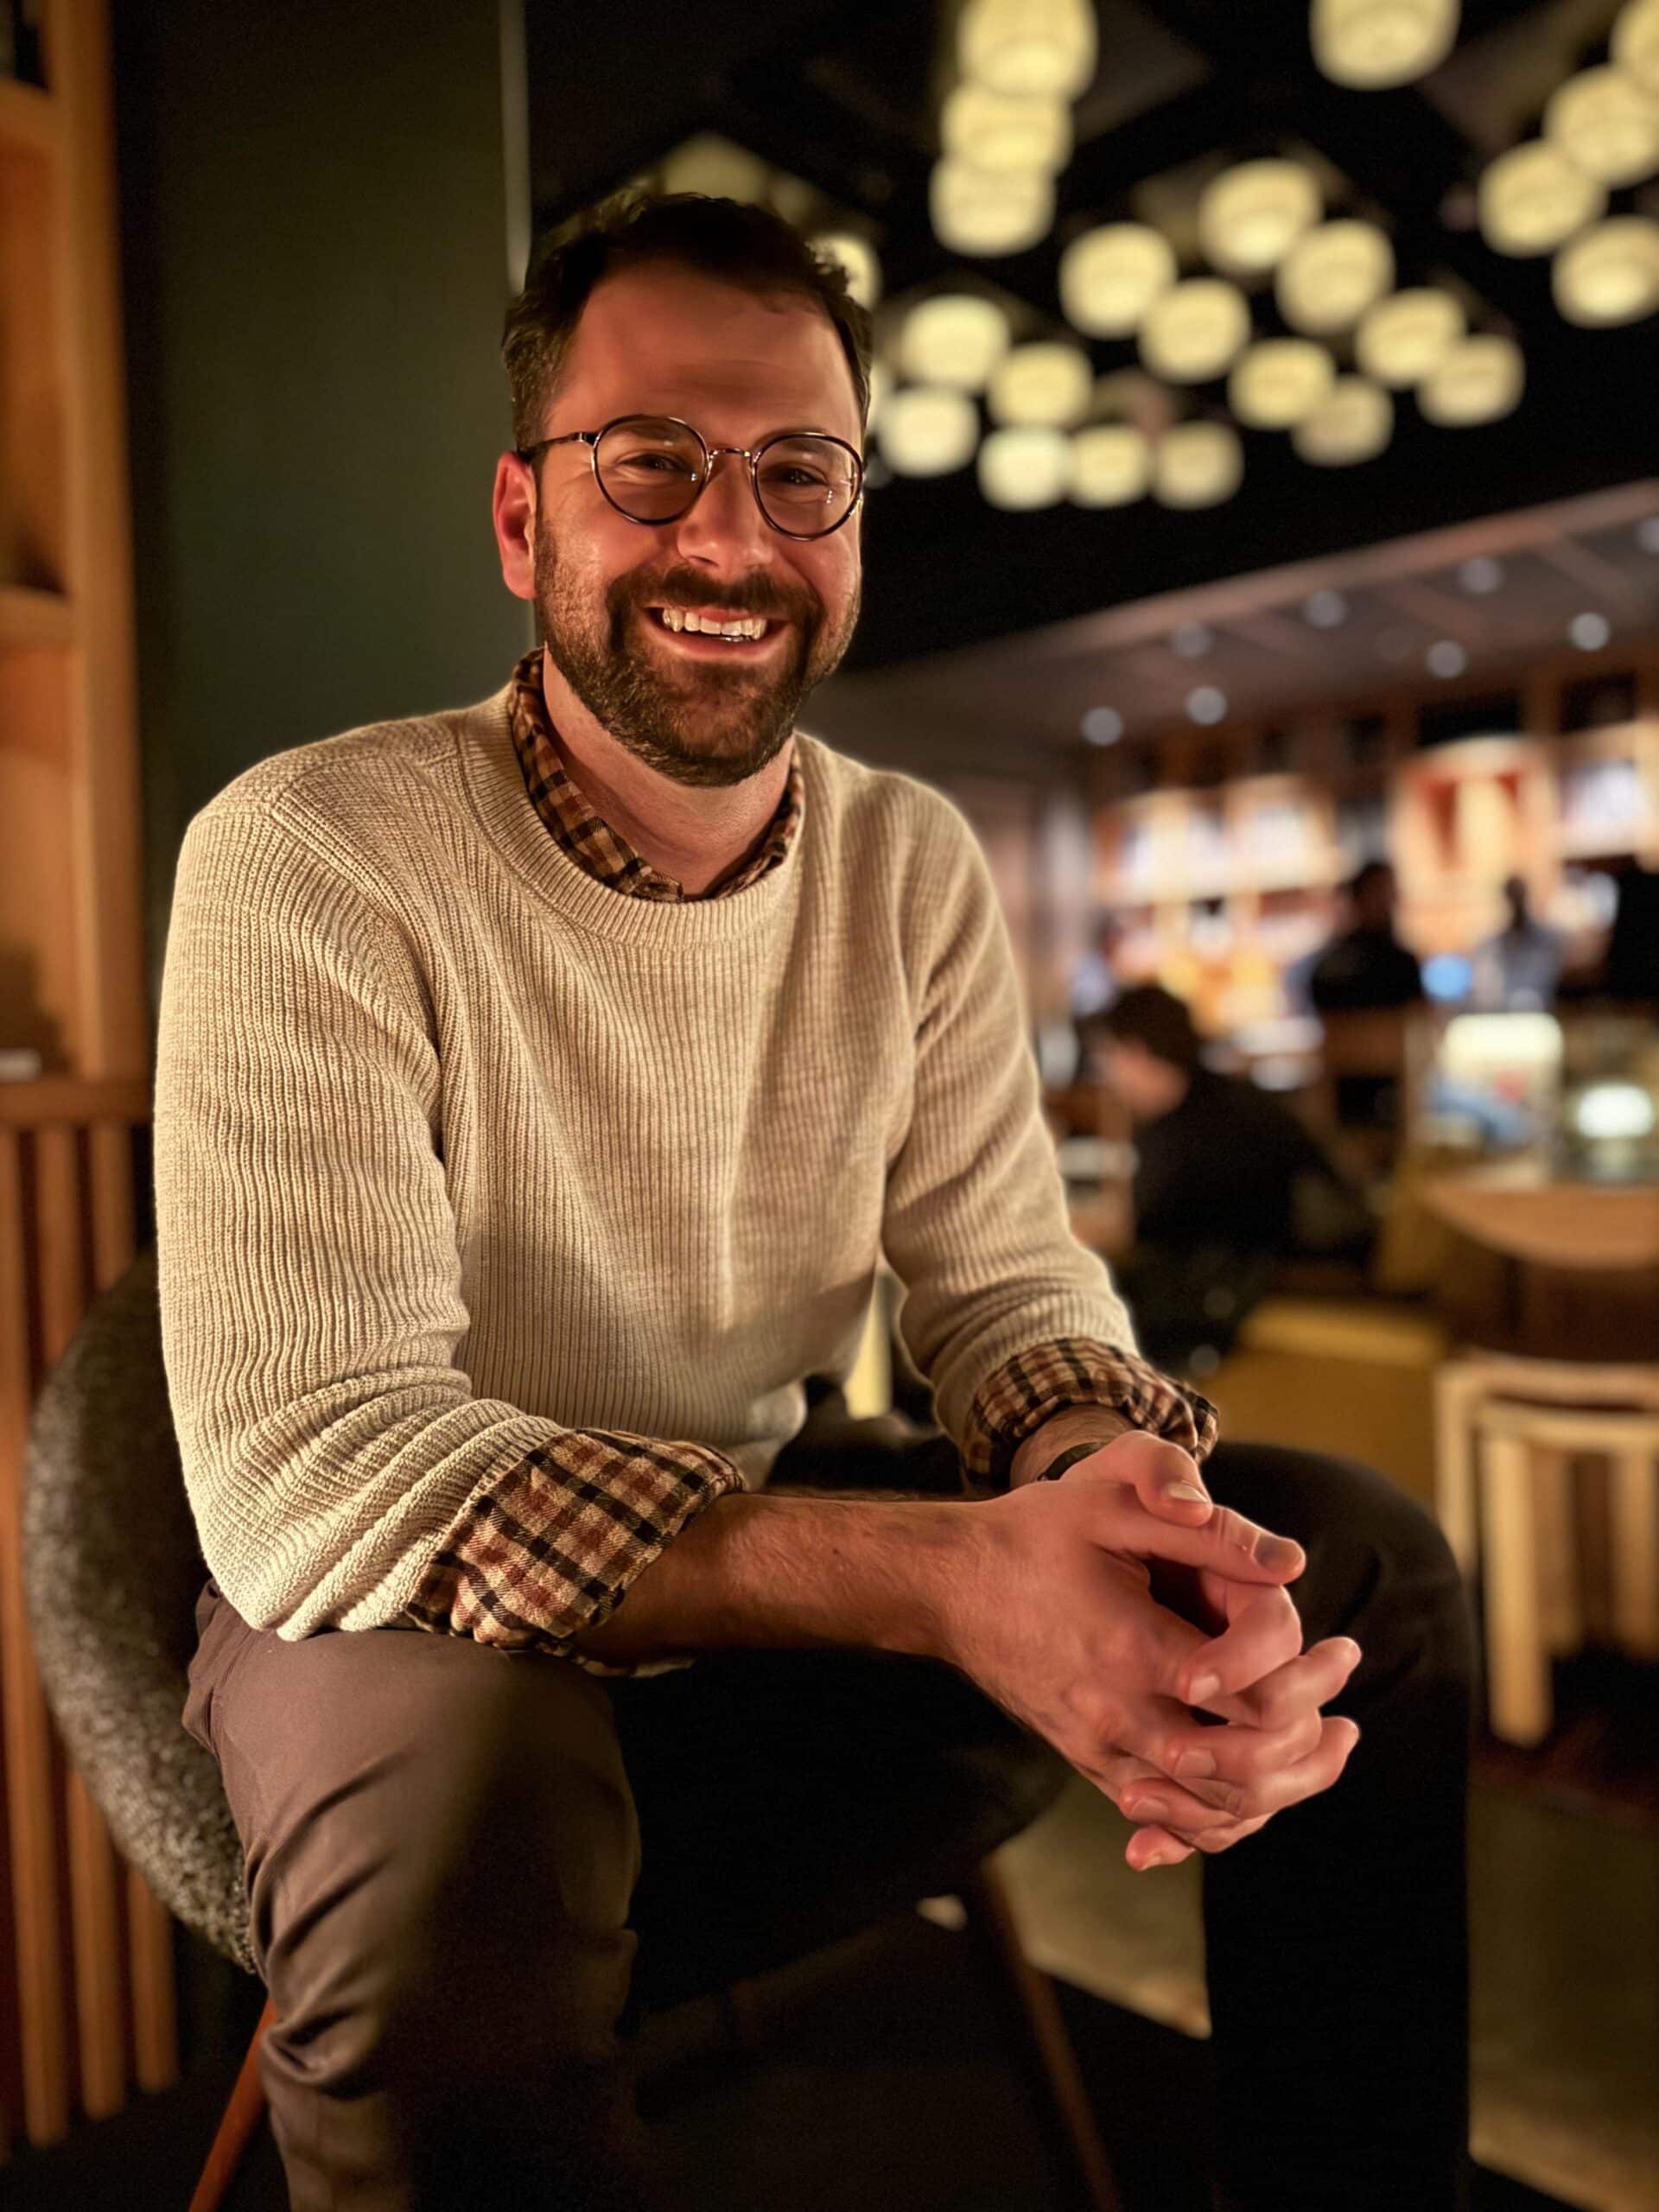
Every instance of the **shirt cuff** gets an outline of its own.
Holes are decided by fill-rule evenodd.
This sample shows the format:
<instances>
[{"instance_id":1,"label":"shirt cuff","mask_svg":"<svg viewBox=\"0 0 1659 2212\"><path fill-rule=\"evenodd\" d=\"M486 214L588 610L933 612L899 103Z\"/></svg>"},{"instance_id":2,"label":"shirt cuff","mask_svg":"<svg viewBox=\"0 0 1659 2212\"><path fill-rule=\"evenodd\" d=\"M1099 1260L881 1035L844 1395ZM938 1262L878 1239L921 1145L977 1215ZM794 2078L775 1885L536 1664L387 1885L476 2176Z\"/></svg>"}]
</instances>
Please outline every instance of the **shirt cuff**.
<instances>
[{"instance_id":1,"label":"shirt cuff","mask_svg":"<svg viewBox=\"0 0 1659 2212\"><path fill-rule=\"evenodd\" d=\"M1219 1424L1216 1408L1198 1392L1160 1373L1135 1354L1087 1338L1061 1338L1031 1346L1006 1362L979 1388L970 1408L963 1464L969 1488L982 1496L1007 1487L1012 1459L1018 1446L1056 1414L1067 1408L1097 1404L1117 1414L1132 1427L1172 1440L1202 1462L1214 1446Z\"/></svg>"},{"instance_id":2,"label":"shirt cuff","mask_svg":"<svg viewBox=\"0 0 1659 2212\"><path fill-rule=\"evenodd\" d=\"M696 1445L583 1429L565 1433L553 1446L534 1451L474 1498L424 1575L406 1610L410 1623L432 1633L465 1637L504 1650L540 1649L598 1675L632 1674L637 1669L594 1659L575 1648L572 1639L610 1618L635 1579L696 1515L720 1497L743 1486L740 1471L722 1453Z\"/></svg>"}]
</instances>

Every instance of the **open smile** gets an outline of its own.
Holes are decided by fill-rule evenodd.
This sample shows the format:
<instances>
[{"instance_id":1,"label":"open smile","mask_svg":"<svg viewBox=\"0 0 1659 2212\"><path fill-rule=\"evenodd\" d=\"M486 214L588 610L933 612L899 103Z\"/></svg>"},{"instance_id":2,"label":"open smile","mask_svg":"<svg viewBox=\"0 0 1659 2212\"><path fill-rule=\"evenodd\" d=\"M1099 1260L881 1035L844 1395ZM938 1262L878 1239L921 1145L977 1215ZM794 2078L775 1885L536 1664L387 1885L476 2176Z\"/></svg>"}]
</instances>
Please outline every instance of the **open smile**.
<instances>
[{"instance_id":1,"label":"open smile","mask_svg":"<svg viewBox=\"0 0 1659 2212\"><path fill-rule=\"evenodd\" d=\"M703 660L758 658L767 655L791 626L785 620L760 615L740 614L719 608L687 608L674 605L657 605L640 610L645 622L677 652Z\"/></svg>"}]
</instances>

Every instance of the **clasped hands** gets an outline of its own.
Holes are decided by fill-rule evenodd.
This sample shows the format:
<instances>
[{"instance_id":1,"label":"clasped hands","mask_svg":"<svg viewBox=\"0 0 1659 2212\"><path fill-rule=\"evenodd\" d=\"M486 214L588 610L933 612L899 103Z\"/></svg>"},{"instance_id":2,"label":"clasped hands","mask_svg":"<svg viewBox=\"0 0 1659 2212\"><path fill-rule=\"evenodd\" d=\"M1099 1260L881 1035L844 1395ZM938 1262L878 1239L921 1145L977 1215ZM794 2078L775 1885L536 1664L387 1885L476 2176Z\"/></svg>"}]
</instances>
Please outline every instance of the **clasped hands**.
<instances>
[{"instance_id":1,"label":"clasped hands","mask_svg":"<svg viewBox=\"0 0 1659 2212\"><path fill-rule=\"evenodd\" d=\"M1306 1567L1301 1548L1209 1499L1191 1456L1160 1439L1130 1431L1071 1465L1057 1481L1031 1482L978 1508L982 1567L958 1616L957 1662L1014 1717L1047 1739L1137 1825L1124 1855L1137 1871L1222 1850L1259 1830L1274 1813L1328 1788L1339 1777L1360 1732L1353 1721L1320 1713L1347 1681L1362 1654L1351 1638L1332 1637L1304 1650L1300 1621L1285 1588Z\"/></svg>"}]
</instances>

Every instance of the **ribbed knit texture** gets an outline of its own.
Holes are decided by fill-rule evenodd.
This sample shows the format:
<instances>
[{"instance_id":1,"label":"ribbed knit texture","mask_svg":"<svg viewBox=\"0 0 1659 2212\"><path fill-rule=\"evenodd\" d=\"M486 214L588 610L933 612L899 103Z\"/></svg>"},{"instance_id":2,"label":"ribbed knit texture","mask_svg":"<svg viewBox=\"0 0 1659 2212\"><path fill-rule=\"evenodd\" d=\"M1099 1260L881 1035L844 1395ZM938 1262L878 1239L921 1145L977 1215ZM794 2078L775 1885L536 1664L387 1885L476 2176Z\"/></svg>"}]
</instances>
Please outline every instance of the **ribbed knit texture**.
<instances>
[{"instance_id":1,"label":"ribbed knit texture","mask_svg":"<svg viewBox=\"0 0 1659 2212\"><path fill-rule=\"evenodd\" d=\"M156 1180L164 1356L183 1463L208 1567L244 1618L290 1636L397 1619L477 1495L577 1428L677 1443L726 1459L754 1487L804 1415L803 1376L849 1372L880 1248L906 1287L900 1326L950 1435L967 1446L975 1393L1015 1353L1061 1337L1134 1348L1103 1263L1071 1237L1003 925L979 847L950 802L908 778L866 769L803 736L804 823L787 858L734 897L674 905L628 898L588 876L551 838L530 801L507 729L505 692L474 709L366 728L273 756L235 780L191 822L180 858L162 990L156 1094Z\"/></svg>"}]
</instances>

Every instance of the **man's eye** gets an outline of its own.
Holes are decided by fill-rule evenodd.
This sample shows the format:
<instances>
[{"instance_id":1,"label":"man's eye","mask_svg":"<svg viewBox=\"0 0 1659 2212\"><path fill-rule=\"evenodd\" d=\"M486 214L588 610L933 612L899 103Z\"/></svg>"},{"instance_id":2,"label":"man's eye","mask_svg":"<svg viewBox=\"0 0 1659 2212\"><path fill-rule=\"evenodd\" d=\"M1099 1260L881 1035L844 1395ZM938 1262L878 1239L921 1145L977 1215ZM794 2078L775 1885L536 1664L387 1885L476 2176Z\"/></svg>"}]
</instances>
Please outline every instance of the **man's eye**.
<instances>
[{"instance_id":1,"label":"man's eye","mask_svg":"<svg viewBox=\"0 0 1659 2212\"><path fill-rule=\"evenodd\" d=\"M640 452L622 456L613 465L637 474L677 474L688 476L695 473L681 460L676 456L659 453Z\"/></svg>"}]
</instances>

